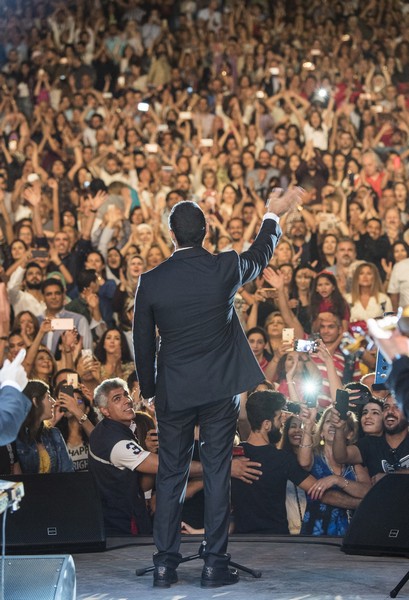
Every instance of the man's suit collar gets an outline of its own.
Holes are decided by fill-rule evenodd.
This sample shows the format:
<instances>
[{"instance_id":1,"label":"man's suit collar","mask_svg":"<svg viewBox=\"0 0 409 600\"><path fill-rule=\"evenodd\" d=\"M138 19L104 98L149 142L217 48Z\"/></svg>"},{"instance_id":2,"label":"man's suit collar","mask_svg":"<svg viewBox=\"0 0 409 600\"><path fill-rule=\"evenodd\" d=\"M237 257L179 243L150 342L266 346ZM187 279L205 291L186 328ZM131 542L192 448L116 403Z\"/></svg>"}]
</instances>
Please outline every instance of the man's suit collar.
<instances>
[{"instance_id":1,"label":"man's suit collar","mask_svg":"<svg viewBox=\"0 0 409 600\"><path fill-rule=\"evenodd\" d=\"M210 254L207 250L200 246L196 246L191 248L181 250L173 253L170 258L172 260L177 260L190 258L194 258L200 256L208 255Z\"/></svg>"}]
</instances>

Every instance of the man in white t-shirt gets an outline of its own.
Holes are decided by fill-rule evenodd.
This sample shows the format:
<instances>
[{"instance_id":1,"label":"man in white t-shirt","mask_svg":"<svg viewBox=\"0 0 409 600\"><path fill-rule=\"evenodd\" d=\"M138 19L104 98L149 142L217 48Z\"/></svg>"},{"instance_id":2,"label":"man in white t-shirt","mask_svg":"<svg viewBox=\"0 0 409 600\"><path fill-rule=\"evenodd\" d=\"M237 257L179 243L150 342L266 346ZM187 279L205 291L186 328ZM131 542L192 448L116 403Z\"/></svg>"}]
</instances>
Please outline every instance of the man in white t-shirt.
<instances>
[{"instance_id":1,"label":"man in white t-shirt","mask_svg":"<svg viewBox=\"0 0 409 600\"><path fill-rule=\"evenodd\" d=\"M388 288L388 293L391 299L394 312L396 312L399 307L403 307L409 304L409 258L407 258L395 264L392 270L391 276Z\"/></svg>"}]
</instances>

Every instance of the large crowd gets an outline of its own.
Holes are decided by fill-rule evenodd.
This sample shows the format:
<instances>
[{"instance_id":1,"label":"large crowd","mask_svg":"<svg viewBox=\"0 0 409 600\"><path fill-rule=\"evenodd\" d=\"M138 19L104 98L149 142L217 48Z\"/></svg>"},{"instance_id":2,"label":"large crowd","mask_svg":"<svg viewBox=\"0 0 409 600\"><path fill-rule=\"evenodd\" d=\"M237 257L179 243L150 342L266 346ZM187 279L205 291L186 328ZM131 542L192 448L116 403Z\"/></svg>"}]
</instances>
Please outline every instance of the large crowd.
<instances>
[{"instance_id":1,"label":"large crowd","mask_svg":"<svg viewBox=\"0 0 409 600\"><path fill-rule=\"evenodd\" d=\"M372 391L376 355L366 331L366 321L409 304L409 6L400 0L343 1L191 0L153 2L136 0L74 0L68 4L51 0L6 0L0 4L0 365L25 348L24 366L30 380L25 392L34 403L15 443L1 449L1 473L75 471L88 470L89 436L106 412L100 385L113 378L125 380L138 411L134 420L143 458L158 451L153 405L141 401L133 359L132 326L135 293L140 275L168 258L173 250L167 222L172 207L181 200L197 201L208 219L205 248L213 253L247 250L256 235L270 194L276 188L303 187L302 204L279 221L283 234L269 266L257 280L241 289L236 298L236 311L265 377L264 388L282 393L285 403L277 402L277 429L282 428L281 451L296 455L299 465L323 483L311 492L296 467L283 467L279 498L247 481L266 481L256 472L233 472L233 508L236 500L236 530L286 532L285 498L290 532L344 534L351 511L380 475L369 437L401 451L388 460L388 472L400 469L399 458L406 456L408 424L386 391ZM254 407L246 414L248 392L242 396L238 443L245 447L263 429ZM200 530L200 476L189 483L187 508L197 505L185 518L184 531ZM338 390L346 387L353 398L345 429L331 410ZM270 503L258 523L250 506L264 494ZM154 492L148 508L154 513ZM150 529L145 520L138 531Z\"/></svg>"}]
</instances>

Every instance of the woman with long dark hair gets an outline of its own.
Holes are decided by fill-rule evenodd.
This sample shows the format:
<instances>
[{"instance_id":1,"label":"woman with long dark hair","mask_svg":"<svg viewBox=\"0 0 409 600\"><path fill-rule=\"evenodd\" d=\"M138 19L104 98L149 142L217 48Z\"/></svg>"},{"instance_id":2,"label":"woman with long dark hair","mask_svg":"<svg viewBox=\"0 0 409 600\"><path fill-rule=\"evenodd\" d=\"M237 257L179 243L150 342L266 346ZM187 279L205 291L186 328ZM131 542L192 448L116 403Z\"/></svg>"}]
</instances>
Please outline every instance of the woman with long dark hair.
<instances>
[{"instance_id":1,"label":"woman with long dark hair","mask_svg":"<svg viewBox=\"0 0 409 600\"><path fill-rule=\"evenodd\" d=\"M88 457L89 437L98 421L98 417L90 402L82 393L80 389L73 389L71 396L64 388L66 381L62 381L58 385L55 391L56 401L54 409L54 419L55 425L60 431L66 443L69 454L73 463L75 472L84 471L88 471Z\"/></svg>"},{"instance_id":2,"label":"woman with long dark hair","mask_svg":"<svg viewBox=\"0 0 409 600\"><path fill-rule=\"evenodd\" d=\"M19 462L23 473L47 473L70 472L74 470L73 465L63 438L60 432L56 428L48 426L44 423L52 418L55 401L51 396L49 386L42 381L30 380L23 392L32 401L32 406L19 432L16 443Z\"/></svg>"},{"instance_id":3,"label":"woman with long dark hair","mask_svg":"<svg viewBox=\"0 0 409 600\"><path fill-rule=\"evenodd\" d=\"M350 313L348 305L341 293L338 287L337 281L335 277L331 272L323 271L317 275L313 282L311 294L311 305L310 312L313 325L313 329L320 313L326 312L330 312L337 315L342 321L343 330L347 330L350 318Z\"/></svg>"},{"instance_id":4,"label":"woman with long dark hair","mask_svg":"<svg viewBox=\"0 0 409 600\"><path fill-rule=\"evenodd\" d=\"M288 480L286 492L286 508L288 524L290 534L295 535L300 533L303 521L306 505L306 493L302 489L295 485L292 481ZM280 449L293 454L297 455L302 437L302 422L299 415L293 414L286 419L283 429L282 437L280 443Z\"/></svg>"},{"instance_id":5,"label":"woman with long dark hair","mask_svg":"<svg viewBox=\"0 0 409 600\"><path fill-rule=\"evenodd\" d=\"M303 266L299 266L294 271L290 287L290 305L293 311L306 333L311 333L311 328L310 311L309 311L312 283L314 276L313 272L310 268Z\"/></svg>"},{"instance_id":6,"label":"woman with long dark hair","mask_svg":"<svg viewBox=\"0 0 409 600\"><path fill-rule=\"evenodd\" d=\"M101 362L100 373L100 381L114 377L119 377L126 380L135 367L132 360L128 344L125 335L116 327L111 327L106 330L97 344L95 350L95 357Z\"/></svg>"}]
</instances>

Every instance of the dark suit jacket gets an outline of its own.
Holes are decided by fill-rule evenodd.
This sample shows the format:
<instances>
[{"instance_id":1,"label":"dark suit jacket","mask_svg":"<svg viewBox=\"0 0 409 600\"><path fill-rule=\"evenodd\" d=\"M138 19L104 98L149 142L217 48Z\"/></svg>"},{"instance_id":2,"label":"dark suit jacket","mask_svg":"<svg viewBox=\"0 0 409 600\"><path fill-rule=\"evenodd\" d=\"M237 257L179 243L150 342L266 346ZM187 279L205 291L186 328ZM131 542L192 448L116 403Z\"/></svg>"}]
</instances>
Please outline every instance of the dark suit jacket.
<instances>
[{"instance_id":1,"label":"dark suit jacket","mask_svg":"<svg viewBox=\"0 0 409 600\"><path fill-rule=\"evenodd\" d=\"M257 385L264 377L250 348L233 306L234 298L239 287L252 280L267 266L281 233L279 225L272 219L266 219L250 249L240 255L234 251L213 255L201 247L179 250L157 267L141 276L136 296L133 334L135 353L135 360L142 396L146 398L156 396L156 406L172 411L207 404L236 395ZM160 345L156 360L156 325L160 336Z\"/></svg>"},{"instance_id":2,"label":"dark suit jacket","mask_svg":"<svg viewBox=\"0 0 409 600\"><path fill-rule=\"evenodd\" d=\"M0 389L0 445L5 445L15 440L22 424L32 405L31 401L20 391L10 385L6 385Z\"/></svg>"}]
</instances>

